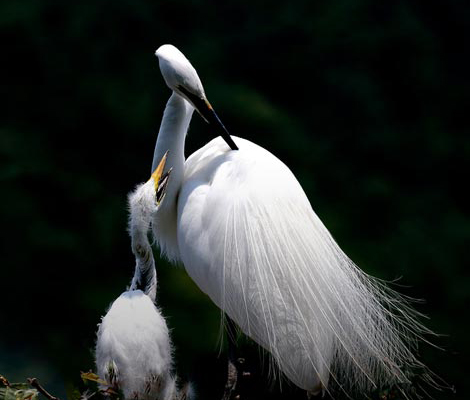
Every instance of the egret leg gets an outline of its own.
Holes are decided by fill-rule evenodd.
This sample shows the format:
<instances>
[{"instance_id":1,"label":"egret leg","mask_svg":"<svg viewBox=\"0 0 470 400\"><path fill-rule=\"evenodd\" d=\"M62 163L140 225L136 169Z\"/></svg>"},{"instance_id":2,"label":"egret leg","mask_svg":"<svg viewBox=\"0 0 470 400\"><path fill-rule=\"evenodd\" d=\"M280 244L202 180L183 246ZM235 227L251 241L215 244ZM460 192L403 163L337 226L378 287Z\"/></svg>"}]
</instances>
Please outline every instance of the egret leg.
<instances>
[{"instance_id":1,"label":"egret leg","mask_svg":"<svg viewBox=\"0 0 470 400\"><path fill-rule=\"evenodd\" d=\"M236 337L236 325L232 319L225 314L226 322L226 329L228 344L228 360L227 381L225 387L224 394L221 400L226 400L239 399L240 397L236 395L236 390L239 374L245 375L244 373L239 371L240 368L244 361L243 359L237 358Z\"/></svg>"},{"instance_id":2,"label":"egret leg","mask_svg":"<svg viewBox=\"0 0 470 400\"><path fill-rule=\"evenodd\" d=\"M223 395L222 400L243 400L243 395L242 395L244 379L251 376L251 373L245 371L245 359L238 357L237 344L236 346L237 326L233 320L225 314L226 324L226 329L228 344L228 360L227 381L225 385L224 395Z\"/></svg>"}]
</instances>

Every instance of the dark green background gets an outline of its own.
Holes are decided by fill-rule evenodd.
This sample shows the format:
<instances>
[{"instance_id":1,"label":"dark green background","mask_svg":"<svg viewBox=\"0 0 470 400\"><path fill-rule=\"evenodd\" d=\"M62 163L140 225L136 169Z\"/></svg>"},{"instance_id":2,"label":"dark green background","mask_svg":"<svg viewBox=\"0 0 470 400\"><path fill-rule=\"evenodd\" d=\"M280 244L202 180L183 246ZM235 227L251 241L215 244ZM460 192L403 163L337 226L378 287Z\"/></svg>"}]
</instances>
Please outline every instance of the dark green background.
<instances>
[{"instance_id":1,"label":"dark green background","mask_svg":"<svg viewBox=\"0 0 470 400\"><path fill-rule=\"evenodd\" d=\"M402 276L402 293L427 300L417 308L430 317L427 325L444 336L435 340L445 351L422 347L422 359L458 391L432 394L438 399L468 397L469 297L468 250L470 234L468 183L470 83L468 54L470 10L468 1L405 1L347 0L261 1L73 1L27 0L0 2L1 65L0 152L1 303L0 336L0 373L15 381L34 375L55 393L64 397L64 382L79 382L79 371L93 368L92 352L96 326L110 302L124 290L133 273L133 260L126 231L126 194L149 176L154 144L164 106L170 93L161 78L154 52L160 44L171 43L179 47L196 66L210 100L230 131L268 148L294 171L318 214L346 252L367 272L388 280ZM218 357L219 312L190 281L183 271L159 260L159 300L173 330L178 371L194 380L201 399L220 398L225 373L225 357ZM187 142L188 154L211 139L209 127L196 115Z\"/></svg>"}]
</instances>

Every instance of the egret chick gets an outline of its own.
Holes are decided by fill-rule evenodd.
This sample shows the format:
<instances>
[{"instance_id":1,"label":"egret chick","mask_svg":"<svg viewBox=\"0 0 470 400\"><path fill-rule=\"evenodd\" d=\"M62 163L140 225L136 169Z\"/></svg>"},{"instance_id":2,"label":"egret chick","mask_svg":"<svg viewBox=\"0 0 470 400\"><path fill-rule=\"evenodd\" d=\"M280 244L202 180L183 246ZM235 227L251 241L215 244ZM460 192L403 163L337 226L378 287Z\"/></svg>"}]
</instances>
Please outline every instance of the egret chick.
<instances>
[{"instance_id":1,"label":"egret chick","mask_svg":"<svg viewBox=\"0 0 470 400\"><path fill-rule=\"evenodd\" d=\"M166 159L166 154L150 179L145 183L140 185L129 196L129 207L130 211L129 230L132 242L132 250L136 259L135 272L129 290L121 294L112 304L107 314L103 317L97 334L96 353L96 362L97 372L109 385L122 391L125 399L165 400L183 399L190 387L178 394L176 379L172 373L172 348L168 328L164 318L155 303L157 279L152 249L147 236L153 214L156 212L165 194L170 173L162 174Z\"/></svg>"}]
</instances>

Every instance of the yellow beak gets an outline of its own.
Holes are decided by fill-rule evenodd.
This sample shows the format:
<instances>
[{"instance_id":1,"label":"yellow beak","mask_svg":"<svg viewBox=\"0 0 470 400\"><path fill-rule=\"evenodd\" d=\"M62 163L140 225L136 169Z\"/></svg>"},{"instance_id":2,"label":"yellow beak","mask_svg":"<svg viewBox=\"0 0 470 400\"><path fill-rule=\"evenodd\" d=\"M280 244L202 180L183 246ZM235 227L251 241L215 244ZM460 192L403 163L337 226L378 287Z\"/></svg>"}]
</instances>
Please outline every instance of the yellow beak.
<instances>
[{"instance_id":1,"label":"yellow beak","mask_svg":"<svg viewBox=\"0 0 470 400\"><path fill-rule=\"evenodd\" d=\"M169 150L167 151L162 158L159 164L155 170L152 174L150 179L154 179L153 180L155 186L156 198L156 202L158 206L165 196L165 195L170 173L172 169L170 168L164 175L163 173L165 166Z\"/></svg>"},{"instance_id":2,"label":"yellow beak","mask_svg":"<svg viewBox=\"0 0 470 400\"><path fill-rule=\"evenodd\" d=\"M155 180L154 181L155 187L156 192L158 190L158 186L164 170L168 154L169 151L167 151L162 158L159 164L153 173L152 172L151 179Z\"/></svg>"}]
</instances>

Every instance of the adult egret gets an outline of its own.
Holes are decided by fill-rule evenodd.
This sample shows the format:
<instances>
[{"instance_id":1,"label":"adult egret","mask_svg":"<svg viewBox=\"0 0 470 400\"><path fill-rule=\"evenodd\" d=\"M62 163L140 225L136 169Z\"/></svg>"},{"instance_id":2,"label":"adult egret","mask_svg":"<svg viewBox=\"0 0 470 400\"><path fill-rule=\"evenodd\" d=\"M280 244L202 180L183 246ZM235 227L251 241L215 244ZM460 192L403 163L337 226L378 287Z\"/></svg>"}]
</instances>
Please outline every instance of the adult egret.
<instances>
[{"instance_id":1,"label":"adult egret","mask_svg":"<svg viewBox=\"0 0 470 400\"><path fill-rule=\"evenodd\" d=\"M172 351L168 328L160 311L155 304L157 281L154 259L147 235L152 218L164 196L169 175L162 176L165 159L165 156L148 182L138 186L129 196L129 204L130 212L129 227L132 243L132 250L136 258L135 273L129 289L115 300L99 326L96 347L96 360L97 372L110 386L121 390L126 399L173 400L186 398L189 385L179 393L176 386L176 380L172 373Z\"/></svg>"},{"instance_id":2,"label":"adult egret","mask_svg":"<svg viewBox=\"0 0 470 400\"><path fill-rule=\"evenodd\" d=\"M302 188L288 167L267 150L245 139L229 136L207 99L201 82L194 68L182 53L172 45L163 45L156 52L161 72L168 87L173 91L165 109L155 148L153 166L170 149L167 166L172 168L172 180L168 184L166 201L154 215L155 237L161 250L170 260L181 261L194 281L245 333L269 352L282 373L295 384L313 394L328 390L329 383L346 391L368 391L382 386L410 382L410 370L424 365L413 355L418 339L425 333L432 333L417 321L417 314L403 297L389 288L385 283L362 272L342 251L313 210ZM221 134L185 160L184 154L185 138L194 109Z\"/></svg>"}]
</instances>

